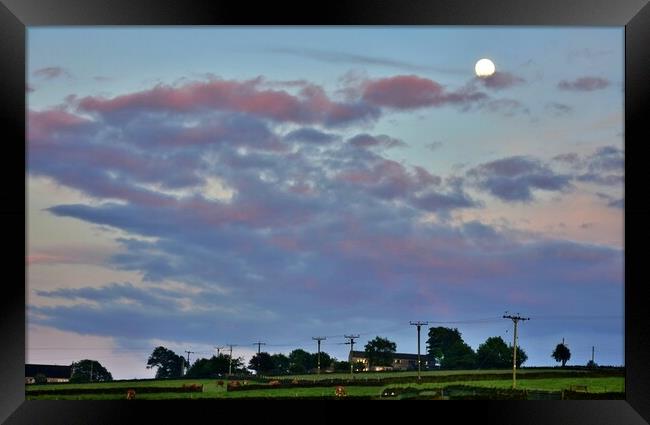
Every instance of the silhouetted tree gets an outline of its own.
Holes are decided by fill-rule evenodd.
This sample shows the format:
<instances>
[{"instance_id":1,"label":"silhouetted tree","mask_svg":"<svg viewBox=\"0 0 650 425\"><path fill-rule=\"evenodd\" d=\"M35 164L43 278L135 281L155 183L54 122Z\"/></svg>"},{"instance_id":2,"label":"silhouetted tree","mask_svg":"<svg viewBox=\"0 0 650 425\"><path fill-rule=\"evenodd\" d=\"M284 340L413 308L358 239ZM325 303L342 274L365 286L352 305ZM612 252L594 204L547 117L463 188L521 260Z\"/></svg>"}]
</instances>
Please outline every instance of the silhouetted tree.
<instances>
[{"instance_id":1,"label":"silhouetted tree","mask_svg":"<svg viewBox=\"0 0 650 425\"><path fill-rule=\"evenodd\" d=\"M289 355L289 369L291 373L296 374L303 374L308 372L316 367L316 361L315 357L306 351L301 349L294 349Z\"/></svg>"},{"instance_id":2,"label":"silhouetted tree","mask_svg":"<svg viewBox=\"0 0 650 425\"><path fill-rule=\"evenodd\" d=\"M561 362L563 368L569 359L570 359L571 355L569 348L563 343L559 343L556 347L551 356L555 359L556 362Z\"/></svg>"},{"instance_id":3,"label":"silhouetted tree","mask_svg":"<svg viewBox=\"0 0 650 425\"><path fill-rule=\"evenodd\" d=\"M365 352L368 359L368 365L369 369L373 366L391 366L393 361L394 355L396 351L396 343L395 343L385 338L378 337L368 342L365 346Z\"/></svg>"},{"instance_id":4,"label":"silhouetted tree","mask_svg":"<svg viewBox=\"0 0 650 425\"><path fill-rule=\"evenodd\" d=\"M149 369L153 367L157 367L156 378L160 379L181 377L183 373L183 369L187 366L187 361L183 357L168 349L162 346L159 346L154 349L147 362L147 368Z\"/></svg>"},{"instance_id":5,"label":"silhouetted tree","mask_svg":"<svg viewBox=\"0 0 650 425\"><path fill-rule=\"evenodd\" d=\"M470 369L476 367L476 354L469 345L464 342L458 329L454 329L442 327L429 328L427 344L429 356L437 363L441 364L441 368L450 369Z\"/></svg>"},{"instance_id":6,"label":"silhouetted tree","mask_svg":"<svg viewBox=\"0 0 650 425\"><path fill-rule=\"evenodd\" d=\"M186 374L187 377L196 378L214 378L228 373L229 369L229 355L220 354L218 357L213 355L210 359L203 358L197 359L188 370ZM233 371L239 373L245 368L241 358L233 358Z\"/></svg>"},{"instance_id":7,"label":"silhouetted tree","mask_svg":"<svg viewBox=\"0 0 650 425\"><path fill-rule=\"evenodd\" d=\"M323 370L330 367L332 364L334 360L328 353L321 351L320 355L321 357L321 370ZM313 362L317 365L317 353L312 354L313 358Z\"/></svg>"},{"instance_id":8,"label":"silhouetted tree","mask_svg":"<svg viewBox=\"0 0 650 425\"><path fill-rule=\"evenodd\" d=\"M265 374L273 370L274 366L273 360L270 354L266 352L261 352L254 355L249 362L249 369L255 370L258 375Z\"/></svg>"},{"instance_id":9,"label":"silhouetted tree","mask_svg":"<svg viewBox=\"0 0 650 425\"><path fill-rule=\"evenodd\" d=\"M271 357L273 364L273 369L271 373L275 375L279 375L288 374L289 370L290 360L286 355L280 353L278 354L273 354Z\"/></svg>"},{"instance_id":10,"label":"silhouetted tree","mask_svg":"<svg viewBox=\"0 0 650 425\"><path fill-rule=\"evenodd\" d=\"M521 367L522 364L526 361L528 357L525 351L518 345L517 348L517 361L516 359L517 368ZM513 349L512 345L508 345L509 355L509 366L513 365L512 364L512 359Z\"/></svg>"},{"instance_id":11,"label":"silhouetted tree","mask_svg":"<svg viewBox=\"0 0 650 425\"><path fill-rule=\"evenodd\" d=\"M489 337L486 341L479 346L476 353L477 355L477 366L480 368L507 368L512 365L512 350L501 337Z\"/></svg>"},{"instance_id":12,"label":"silhouetted tree","mask_svg":"<svg viewBox=\"0 0 650 425\"><path fill-rule=\"evenodd\" d=\"M335 372L349 372L350 368L350 363L347 361L337 361L335 360L333 364L333 368Z\"/></svg>"},{"instance_id":13,"label":"silhouetted tree","mask_svg":"<svg viewBox=\"0 0 650 425\"><path fill-rule=\"evenodd\" d=\"M99 382L112 381L113 379L111 373L96 360L91 360L85 359L77 362L73 362L71 366L72 370L72 374L69 382L77 383L88 382Z\"/></svg>"}]
</instances>

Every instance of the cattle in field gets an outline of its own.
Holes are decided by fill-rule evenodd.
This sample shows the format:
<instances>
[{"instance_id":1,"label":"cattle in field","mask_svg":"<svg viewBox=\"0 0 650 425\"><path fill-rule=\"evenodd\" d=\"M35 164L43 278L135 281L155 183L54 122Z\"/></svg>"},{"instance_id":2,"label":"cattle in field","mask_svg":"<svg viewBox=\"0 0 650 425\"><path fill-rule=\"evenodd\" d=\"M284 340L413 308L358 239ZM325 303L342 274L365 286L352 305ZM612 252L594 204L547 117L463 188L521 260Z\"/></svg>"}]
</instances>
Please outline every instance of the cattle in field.
<instances>
[{"instance_id":1,"label":"cattle in field","mask_svg":"<svg viewBox=\"0 0 650 425\"><path fill-rule=\"evenodd\" d=\"M297 384L301 383L296 379L293 379L292 382L292 384Z\"/></svg>"},{"instance_id":2,"label":"cattle in field","mask_svg":"<svg viewBox=\"0 0 650 425\"><path fill-rule=\"evenodd\" d=\"M218 382L217 380L217 385L222 386L224 385L224 381L223 380L219 380Z\"/></svg>"},{"instance_id":3,"label":"cattle in field","mask_svg":"<svg viewBox=\"0 0 650 425\"><path fill-rule=\"evenodd\" d=\"M183 390L193 392L202 392L203 388L203 385L201 384L183 384L182 387Z\"/></svg>"},{"instance_id":4,"label":"cattle in field","mask_svg":"<svg viewBox=\"0 0 650 425\"><path fill-rule=\"evenodd\" d=\"M338 397L342 397L347 396L347 392L344 386L337 386L335 391L335 395Z\"/></svg>"},{"instance_id":5,"label":"cattle in field","mask_svg":"<svg viewBox=\"0 0 650 425\"><path fill-rule=\"evenodd\" d=\"M127 400L131 400L135 399L135 395L136 393L134 389L129 389L127 392Z\"/></svg>"},{"instance_id":6,"label":"cattle in field","mask_svg":"<svg viewBox=\"0 0 650 425\"><path fill-rule=\"evenodd\" d=\"M276 387L281 385L281 383L279 381L275 380L270 382L269 381L269 386L271 386Z\"/></svg>"},{"instance_id":7,"label":"cattle in field","mask_svg":"<svg viewBox=\"0 0 650 425\"><path fill-rule=\"evenodd\" d=\"M229 390L240 387L241 385L239 381L231 381L227 383L227 390Z\"/></svg>"}]
</instances>

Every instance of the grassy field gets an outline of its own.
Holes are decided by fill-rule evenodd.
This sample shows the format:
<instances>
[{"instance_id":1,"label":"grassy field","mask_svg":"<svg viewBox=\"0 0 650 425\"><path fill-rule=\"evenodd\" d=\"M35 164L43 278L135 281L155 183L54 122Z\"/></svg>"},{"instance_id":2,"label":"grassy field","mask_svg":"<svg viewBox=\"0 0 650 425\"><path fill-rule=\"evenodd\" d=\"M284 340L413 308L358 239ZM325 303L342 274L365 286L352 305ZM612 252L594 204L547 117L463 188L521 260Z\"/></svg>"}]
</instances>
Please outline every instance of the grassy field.
<instances>
[{"instance_id":1,"label":"grassy field","mask_svg":"<svg viewBox=\"0 0 650 425\"><path fill-rule=\"evenodd\" d=\"M498 373L511 376L513 369L492 369L490 370L450 370L422 371L422 377L428 377L473 374ZM405 376L417 377L417 371L406 371L402 372L372 372L354 373L355 379L377 379L397 377L407 377ZM276 376L271 378L278 379L318 380L323 379L348 379L351 373L324 373L320 375L308 374L304 375ZM558 368L536 369L517 369L517 375L524 375L530 373L565 373L569 372L579 374L586 374L589 372L582 370L569 370Z\"/></svg>"},{"instance_id":2,"label":"grassy field","mask_svg":"<svg viewBox=\"0 0 650 425\"><path fill-rule=\"evenodd\" d=\"M203 393L141 393L136 395L136 399L176 399L180 398L201 399L243 398L252 397L268 397L281 398L334 396L335 387L290 388L275 388L240 391L226 391L225 386L219 386L216 379L195 379L193 380L159 380L137 381L120 381L107 383L28 385L27 390L50 390L76 388L92 388L127 387L136 389L143 386L164 387L178 387L184 384L203 384ZM585 385L590 393L607 392L624 392L624 377L594 377L578 376L569 378L561 377L557 378L551 377L546 378L526 379L524 370L517 382L518 389L560 391L574 385ZM346 385L348 396L369 396L378 397L386 387L414 387L420 389L434 389L451 385L468 385L495 388L510 388L511 384L510 375L504 374L504 379L490 380L464 380L444 382L430 382L418 384L415 382L373 386L362 386ZM27 395L27 399L56 399L79 400L124 399L126 394L84 394L74 395L48 394L35 396ZM427 372L441 375L468 374L482 371L455 371L441 372ZM378 374L384 377L388 374ZM577 376L585 373L576 373ZM347 375L341 374L344 379Z\"/></svg>"},{"instance_id":3,"label":"grassy field","mask_svg":"<svg viewBox=\"0 0 650 425\"><path fill-rule=\"evenodd\" d=\"M528 379L517 379L517 389L556 391L568 389L572 386L578 385L587 387L588 392L596 393L609 392L624 392L624 377L607 377L605 378L552 378ZM468 381L456 382L434 383L412 384L395 384L389 386L391 387L413 387L421 389L431 389L458 384L492 388L511 388L512 380L484 380L482 381Z\"/></svg>"}]
</instances>

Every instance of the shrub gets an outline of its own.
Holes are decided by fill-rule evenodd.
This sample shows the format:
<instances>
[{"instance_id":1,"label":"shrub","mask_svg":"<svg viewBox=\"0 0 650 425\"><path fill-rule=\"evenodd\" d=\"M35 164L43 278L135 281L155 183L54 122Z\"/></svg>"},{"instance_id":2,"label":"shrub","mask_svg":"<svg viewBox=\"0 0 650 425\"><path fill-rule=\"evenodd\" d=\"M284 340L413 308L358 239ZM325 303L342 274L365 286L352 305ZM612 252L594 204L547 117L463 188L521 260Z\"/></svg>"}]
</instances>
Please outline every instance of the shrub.
<instances>
[{"instance_id":1,"label":"shrub","mask_svg":"<svg viewBox=\"0 0 650 425\"><path fill-rule=\"evenodd\" d=\"M39 373L34 376L34 380L35 384L43 384L47 383L47 378L45 374Z\"/></svg>"}]
</instances>

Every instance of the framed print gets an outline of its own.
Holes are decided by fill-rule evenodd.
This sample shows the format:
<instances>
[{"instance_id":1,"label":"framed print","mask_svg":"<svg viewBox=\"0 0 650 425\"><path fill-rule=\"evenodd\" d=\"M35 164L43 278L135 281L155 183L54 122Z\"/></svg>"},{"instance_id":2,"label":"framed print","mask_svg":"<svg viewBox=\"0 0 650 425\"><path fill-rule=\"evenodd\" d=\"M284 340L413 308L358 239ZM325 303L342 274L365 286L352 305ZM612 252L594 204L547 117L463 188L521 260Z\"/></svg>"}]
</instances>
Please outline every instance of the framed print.
<instances>
[{"instance_id":1,"label":"framed print","mask_svg":"<svg viewBox=\"0 0 650 425\"><path fill-rule=\"evenodd\" d=\"M227 410L232 402L426 400L457 417L501 423L646 423L650 417L647 330L641 245L647 236L643 143L647 136L650 6L639 0L612 3L582 0L568 5L503 0L492 2L363 1L313 6L311 12L280 4L251 5L222 2L183 4L174 1L100 2L2 0L2 118L9 131L4 216L13 238L8 253L2 328L3 352L1 418L9 423L129 423L135 414L168 414L179 403L192 416ZM24 242L24 273L20 268L15 241ZM462 409L446 400L475 403L480 409ZM220 401L215 410L193 404ZM269 411L246 409L262 420ZM24 186L13 184L24 166Z\"/></svg>"}]
</instances>

